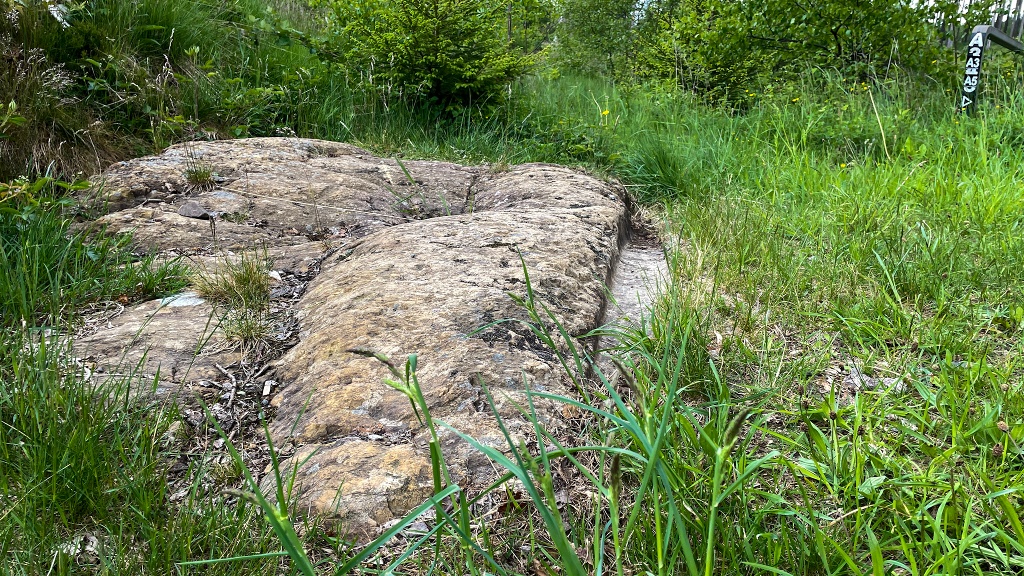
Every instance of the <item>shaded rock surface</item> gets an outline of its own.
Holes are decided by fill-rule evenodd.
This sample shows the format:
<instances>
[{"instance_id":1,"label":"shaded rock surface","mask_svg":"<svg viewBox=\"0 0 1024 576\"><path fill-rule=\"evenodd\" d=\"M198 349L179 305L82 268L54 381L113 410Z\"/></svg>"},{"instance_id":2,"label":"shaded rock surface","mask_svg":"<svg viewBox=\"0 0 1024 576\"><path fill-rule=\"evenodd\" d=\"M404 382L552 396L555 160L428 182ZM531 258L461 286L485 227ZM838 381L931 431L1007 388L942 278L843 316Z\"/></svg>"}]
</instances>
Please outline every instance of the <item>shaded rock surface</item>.
<instances>
[{"instance_id":1,"label":"shaded rock surface","mask_svg":"<svg viewBox=\"0 0 1024 576\"><path fill-rule=\"evenodd\" d=\"M603 324L617 323L635 327L640 323L642 316L648 313L650 307L669 279L669 271L664 252L661 247L636 248L631 246L622 251L610 284L611 297L606 308Z\"/></svg>"},{"instance_id":2,"label":"shaded rock surface","mask_svg":"<svg viewBox=\"0 0 1024 576\"><path fill-rule=\"evenodd\" d=\"M94 181L102 183L84 200L110 232L133 231L139 250L185 254L207 266L216 266L224 251L262 246L275 257L275 266L312 282L294 295L299 342L273 364L275 419L271 427L275 443L294 446L293 461L306 461L297 476L302 503L315 511L335 513L352 535L368 536L430 495L432 483L426 433L419 425L408 399L383 382L389 373L380 362L348 352L354 348L374 350L402 363L408 354L418 354L418 379L434 416L482 442L507 449L483 391L486 385L513 435L529 443L532 430L513 404L527 405L526 389L571 395L557 358L522 323L494 321L527 318L509 295L526 296L525 261L536 298L551 310L570 334L582 334L598 326L605 315L607 287L628 234L627 210L618 188L569 169L547 165L521 165L502 172L435 162L384 160L349 145L309 140L266 138L175 146L156 156L116 164ZM82 341L98 361L147 349L150 360L198 379L211 365L203 355L185 360L200 338L202 303L187 317L176 307L147 302ZM494 479L493 465L456 435L443 431L444 455L459 484L471 489ZM553 432L565 430L574 414L558 402L536 401L538 417ZM208 190L190 189L185 172L199 161L212 170L216 187ZM187 213L208 213L210 221L178 213L188 203ZM161 330L175 333L161 342L155 335ZM226 354L234 348L209 342ZM223 367L233 359L217 357Z\"/></svg>"},{"instance_id":3,"label":"shaded rock surface","mask_svg":"<svg viewBox=\"0 0 1024 576\"><path fill-rule=\"evenodd\" d=\"M631 245L623 249L609 285L608 301L601 324L612 329L598 338L596 349L601 350L613 350L622 344L619 340L622 334L635 333L642 330L650 331L650 326L644 324L643 320L650 315L650 311L669 279L669 270L662 247L643 247ZM607 353L600 353L594 368L601 371L611 383L619 376L619 370Z\"/></svg>"},{"instance_id":4,"label":"shaded rock surface","mask_svg":"<svg viewBox=\"0 0 1024 576\"><path fill-rule=\"evenodd\" d=\"M99 331L75 340L75 350L78 355L92 364L96 373L105 377L132 376L134 380L149 380L159 373L158 394L175 390L186 384L217 380L220 375L215 365L229 365L238 360L240 354L226 340L219 326L219 319L210 303L191 291L177 295L141 304L110 320Z\"/></svg>"}]
</instances>

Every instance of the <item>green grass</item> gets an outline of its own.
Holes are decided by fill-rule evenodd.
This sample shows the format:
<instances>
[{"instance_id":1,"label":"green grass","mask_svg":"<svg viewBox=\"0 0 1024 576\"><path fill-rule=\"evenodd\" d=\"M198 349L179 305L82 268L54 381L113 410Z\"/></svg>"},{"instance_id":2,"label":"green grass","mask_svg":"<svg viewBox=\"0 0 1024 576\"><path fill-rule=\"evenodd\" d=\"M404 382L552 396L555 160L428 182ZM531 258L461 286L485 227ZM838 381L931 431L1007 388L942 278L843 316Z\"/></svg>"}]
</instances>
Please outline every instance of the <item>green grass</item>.
<instances>
[{"instance_id":1,"label":"green grass","mask_svg":"<svg viewBox=\"0 0 1024 576\"><path fill-rule=\"evenodd\" d=\"M654 322L693 311L709 346L693 349L697 361L709 350L718 388L698 374L693 380L704 410L730 405L755 407L759 416L748 447L750 458L775 448L782 453L721 511L731 529L717 546L718 571L760 573L766 565L795 574L899 570L910 574L1019 572L1024 551L1020 521L1024 430L1019 365L1022 298L1021 245L1020 102L1010 97L975 120L953 116L943 91L893 81L865 89L827 78L812 89L764 99L742 115L702 111L686 104L668 110L621 99L625 127L634 125L627 115L646 116L647 130L631 132L623 155L634 155L619 172L636 184L640 195L664 205L663 215L676 249L672 274L686 298L671 293L655 311ZM709 517L696 486L712 467L699 453L681 451L677 469L686 471L682 492L697 518ZM851 365L870 377L894 379L898 384L854 391L848 384ZM639 350L678 347L671 336L655 330L653 338L639 337Z\"/></svg>"},{"instance_id":2,"label":"green grass","mask_svg":"<svg viewBox=\"0 0 1024 576\"><path fill-rule=\"evenodd\" d=\"M176 417L173 407L140 402L128 389L127 381L107 382L101 387L85 379L80 369L68 364L70 353L57 338L39 340L26 334L24 338L6 337L0 347L0 423L0 499L0 569L7 574L74 574L100 570L110 574L173 573L176 562L228 555L241 551L273 551L276 545L257 512L231 498L208 492L201 481L207 471L198 468L188 471L195 480L180 502L172 503L165 475L175 456L176 446L167 443L167 429ZM265 563L249 565L255 573L268 573L271 566Z\"/></svg>"},{"instance_id":3,"label":"green grass","mask_svg":"<svg viewBox=\"0 0 1024 576\"><path fill-rule=\"evenodd\" d=\"M692 309L710 346L695 348L695 359L710 351L720 387L706 387L707 377L693 378L703 406L752 406L759 412L749 457L777 448L782 454L722 511L732 529L718 545L718 571L759 573L766 565L795 574L901 570L907 574L1019 572L1024 551L1020 521L1024 430L1018 359L1021 341L1021 159L1017 136L1021 102L1007 99L976 120L954 117L943 94L895 83L843 91L835 78L815 90L762 101L741 116L675 108L672 120L632 134L635 158L621 170L649 200L664 202L664 217L676 249L672 275L687 297L670 296L655 311L654 322ZM682 492L699 519L709 516L693 486L711 469L708 459L682 452L677 469L688 471ZM891 386L854 390L848 384L851 365L870 377L895 379ZM655 331L634 350L678 347L668 335ZM637 107L636 115L661 116L659 108ZM623 97L624 117L633 103Z\"/></svg>"},{"instance_id":4,"label":"green grass","mask_svg":"<svg viewBox=\"0 0 1024 576\"><path fill-rule=\"evenodd\" d=\"M80 185L73 185L44 178L31 182L23 181L0 185L0 268L6 272L0 276L0 331L49 325L58 326L77 315L76 307L99 300L118 300L131 301L158 294L171 292L184 285L185 267L177 262L157 266L153 257L135 258L127 248L130 238L106 237L90 241L86 233L71 231L70 204L62 198L62 188L79 189Z\"/></svg>"},{"instance_id":5,"label":"green grass","mask_svg":"<svg viewBox=\"0 0 1024 576\"><path fill-rule=\"evenodd\" d=\"M193 278L193 285L198 293L216 306L221 317L220 326L227 338L238 342L246 357L266 350L273 325L270 310L270 297L272 261L267 258L265 247L262 251L242 252L233 260L226 259L211 270L200 270Z\"/></svg>"},{"instance_id":6,"label":"green grass","mask_svg":"<svg viewBox=\"0 0 1024 576\"><path fill-rule=\"evenodd\" d=\"M492 163L559 162L619 178L661 223L670 254L671 281L641 328L619 334L624 384L578 380L582 351L562 357L580 396L561 400L596 415L582 446L528 452L510 442L506 453L480 446L530 497L504 518L477 523L468 494L452 493L436 511L438 532L409 558L390 550L386 559L408 561L401 569L458 574L555 572L686 574L1016 574L1024 570L1024 403L1020 362L1024 324L1024 137L1024 100L1018 95L1021 75L1011 62L987 63L986 102L977 118L955 116L947 83L902 75L853 81L833 72L810 69L799 83L751 87L735 109L710 108L670 85L617 86L602 79L559 77L549 71L524 79L498 107L441 112L414 108L356 90L346 72L322 66L300 46L274 42L278 19L253 3L95 1L83 3L74 34L22 20L23 42L50 50L23 83L0 77L0 101L17 100L17 109L0 126L4 176L73 172L198 135L295 135L353 142L383 155ZM0 188L0 556L7 573L79 573L96 558L107 573L168 573L181 562L279 553L283 541L299 567L331 546L334 570L352 570L352 550L312 529L288 533L289 508L207 491L200 468L184 500L170 502L165 471L179 448L163 441L176 410L140 403L120 381L97 388L71 363L66 337L81 306L101 300L135 301L173 291L185 281L182 269L131 256L122 240L91 239L71 232L70 212L49 180ZM255 259L206 283L205 293L236 309L265 309L265 271ZM553 463L566 459L592 494L587 502L561 509L553 497ZM232 573L277 572L283 560L269 556L230 563L180 566L181 570ZM522 294L539 337L557 341L542 303ZM393 381L416 402L415 360ZM67 551L87 535L103 544L94 556ZM274 6L297 22L310 17L303 7L278 1ZM446 482L444 462L434 453L439 491ZM50 65L59 62L76 75L71 81Z\"/></svg>"},{"instance_id":7,"label":"green grass","mask_svg":"<svg viewBox=\"0 0 1024 576\"><path fill-rule=\"evenodd\" d=\"M0 196L0 266L5 272L0 279L0 434L0 569L6 574L75 574L99 570L111 574L170 573L180 561L272 550L275 544L256 510L210 489L204 481L211 463L201 459L185 474L184 491L173 503L166 474L183 447L180 431L173 441L172 424L180 425L175 406L156 403L142 390L128 388L137 378L94 380L72 355L70 334L84 305L113 298L128 303L180 290L186 279L182 265L134 259L121 240L90 240L72 231L54 182L43 180L6 187ZM250 571L270 572L274 563L249 564Z\"/></svg>"},{"instance_id":8,"label":"green grass","mask_svg":"<svg viewBox=\"0 0 1024 576\"><path fill-rule=\"evenodd\" d=\"M427 157L570 162L623 178L635 195L660 211L672 251L673 288L652 312L649 335L638 333L620 353L635 366L637 395L629 409L664 424L653 437L665 436L662 454L671 473L662 489L644 481L646 468L623 459L623 509L642 510L643 530L625 531L621 556L635 571L816 574L905 573L1018 573L1024 561L1020 490L1024 489L1024 417L1019 362L1024 302L1020 131L1024 103L998 82L986 111L972 120L954 115L946 89L898 77L861 85L819 72L802 85L754 98L745 112L704 109L687 95L651 87L624 91L588 78L526 81L502 120L486 119L429 130L399 117L359 142L382 151ZM753 422L726 462L715 457L715 434L723 434L731 413L753 408ZM533 552L543 565L559 565L560 524L546 522L548 529L503 535L509 539L549 542ZM584 526L567 536L583 549L620 549L607 538L595 537L590 512L561 523ZM715 496L723 478L739 479L748 465L775 450L779 451L724 500ZM640 437L625 434L622 408L604 417L623 447L642 454ZM685 524L686 537L664 528ZM676 519L668 502L689 513ZM708 427L702 435L687 414ZM535 508L551 508L540 495Z\"/></svg>"}]
</instances>

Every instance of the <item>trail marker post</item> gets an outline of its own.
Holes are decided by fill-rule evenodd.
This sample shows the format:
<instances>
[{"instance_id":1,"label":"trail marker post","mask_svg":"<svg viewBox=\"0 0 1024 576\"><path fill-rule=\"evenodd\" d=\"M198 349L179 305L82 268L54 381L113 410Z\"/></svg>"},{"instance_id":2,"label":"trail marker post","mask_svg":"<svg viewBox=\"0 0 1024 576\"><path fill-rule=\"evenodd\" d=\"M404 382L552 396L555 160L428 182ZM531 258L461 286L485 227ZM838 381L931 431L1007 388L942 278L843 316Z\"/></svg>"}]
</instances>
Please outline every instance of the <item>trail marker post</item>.
<instances>
[{"instance_id":1,"label":"trail marker post","mask_svg":"<svg viewBox=\"0 0 1024 576\"><path fill-rule=\"evenodd\" d=\"M979 25L972 30L967 48L967 55L963 85L958 110L969 115L974 113L978 99L982 61L985 49L990 41L1016 53L1024 53L1024 44L1012 38L992 25Z\"/></svg>"}]
</instances>

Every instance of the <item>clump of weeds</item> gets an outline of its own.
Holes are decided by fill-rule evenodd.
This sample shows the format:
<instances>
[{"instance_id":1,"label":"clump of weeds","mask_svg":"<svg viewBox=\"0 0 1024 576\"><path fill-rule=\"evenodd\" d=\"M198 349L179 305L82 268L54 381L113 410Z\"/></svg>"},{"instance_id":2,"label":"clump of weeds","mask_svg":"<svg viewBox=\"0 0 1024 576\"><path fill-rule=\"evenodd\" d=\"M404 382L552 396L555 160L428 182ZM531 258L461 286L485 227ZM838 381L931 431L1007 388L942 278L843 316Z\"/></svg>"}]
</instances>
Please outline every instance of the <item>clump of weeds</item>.
<instances>
[{"instance_id":1,"label":"clump of weeds","mask_svg":"<svg viewBox=\"0 0 1024 576\"><path fill-rule=\"evenodd\" d=\"M200 159L196 154L194 144L187 142L183 144L186 154L184 176L189 187L193 191L205 191L213 189L215 185L214 177L215 173L212 165Z\"/></svg>"},{"instance_id":2,"label":"clump of weeds","mask_svg":"<svg viewBox=\"0 0 1024 576\"><path fill-rule=\"evenodd\" d=\"M265 248L248 253L243 252L234 260L228 260L210 270L202 270L195 275L194 284L197 292L216 306L223 315L221 326L227 339L240 343L245 353L258 353L268 347L273 325L270 308L271 264Z\"/></svg>"}]
</instances>

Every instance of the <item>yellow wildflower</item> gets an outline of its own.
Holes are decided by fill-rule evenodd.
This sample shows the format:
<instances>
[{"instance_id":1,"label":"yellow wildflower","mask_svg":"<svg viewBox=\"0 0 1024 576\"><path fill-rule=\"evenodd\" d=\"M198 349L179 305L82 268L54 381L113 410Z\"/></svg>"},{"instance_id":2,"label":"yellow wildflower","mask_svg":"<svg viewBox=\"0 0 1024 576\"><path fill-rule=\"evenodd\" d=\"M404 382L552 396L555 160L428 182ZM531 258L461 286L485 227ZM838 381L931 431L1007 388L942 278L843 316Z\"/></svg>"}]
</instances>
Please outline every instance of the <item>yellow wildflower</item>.
<instances>
[{"instance_id":1,"label":"yellow wildflower","mask_svg":"<svg viewBox=\"0 0 1024 576\"><path fill-rule=\"evenodd\" d=\"M606 109L607 110L602 111L602 115L605 116L607 116L610 112L610 111Z\"/></svg>"}]
</instances>

